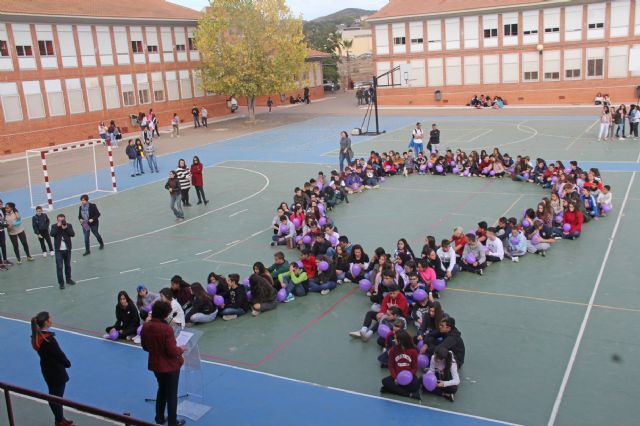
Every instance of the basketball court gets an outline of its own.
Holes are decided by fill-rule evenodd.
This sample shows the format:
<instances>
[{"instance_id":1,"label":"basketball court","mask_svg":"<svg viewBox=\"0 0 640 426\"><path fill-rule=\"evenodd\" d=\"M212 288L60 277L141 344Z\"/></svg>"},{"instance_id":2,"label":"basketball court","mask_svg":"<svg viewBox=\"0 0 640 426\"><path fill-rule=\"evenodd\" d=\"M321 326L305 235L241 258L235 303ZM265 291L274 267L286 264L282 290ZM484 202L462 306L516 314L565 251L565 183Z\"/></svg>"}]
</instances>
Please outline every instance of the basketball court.
<instances>
[{"instance_id":1,"label":"basketball court","mask_svg":"<svg viewBox=\"0 0 640 426\"><path fill-rule=\"evenodd\" d=\"M312 294L257 317L247 315L229 323L219 320L196 327L205 333L200 343L206 401L212 409L195 424L415 424L422 421L455 424L634 424L639 412L634 397L640 393L640 372L632 366L640 351L633 337L639 334L640 302L634 279L640 272L635 249L638 239L640 143L632 140L596 142L596 116L540 115L530 109L519 115L492 113L433 116L417 110L383 117L384 134L376 137L352 137L355 155L366 157L370 151L405 150L415 121L437 122L442 132L441 149L493 149L552 160L578 160L583 168L598 167L614 195L614 209L608 217L588 223L579 241L558 241L545 259L529 254L517 264L506 262L490 266L483 277L461 273L440 298L446 312L455 317L468 350L455 403L424 394L421 402L395 397L379 398L380 379L388 374L377 365L378 345L351 340L346 333L359 328L370 301L354 284L344 284L326 296ZM74 238L73 277L79 284L62 291L57 288L53 259L36 256L35 262L24 262L1 275L0 308L3 341L1 381L44 390L36 355L29 345L27 320L41 309L52 312L61 345L72 361L67 398L151 419L154 405L142 401L154 391L154 378L146 369L146 354L134 345L100 340L105 327L113 323L117 291L126 290L131 296L140 282L155 291L169 285L170 276L179 274L188 282L205 282L210 271L248 276L255 260L270 266L275 249L269 246L271 220L280 201L291 201L293 189L321 170L327 173L337 167L337 133L360 123L359 116L323 116L159 157L160 173L130 179L127 165L116 166L118 193L92 195L102 213L100 229L107 248L82 258L82 236ZM351 204L338 206L331 215L339 230L371 254L378 245L391 252L402 236L419 252L425 235L448 239L455 225L471 231L481 219L491 223L501 216L519 216L524 208L533 207L546 193L537 186L503 180L415 175L389 178L380 188L350 197ZM189 162L197 154L205 165L205 190L211 204L185 208L185 222L175 223L164 184L168 171L183 157ZM48 406L20 399L24 425L50 424ZM30 200L27 187L1 195L5 202L14 200L24 215ZM77 229L77 200L54 202L54 214L64 212ZM58 179L58 191L71 191L93 176L89 173ZM39 245L28 228L31 251L40 254ZM288 260L297 259L296 251L284 250Z\"/></svg>"}]
</instances>

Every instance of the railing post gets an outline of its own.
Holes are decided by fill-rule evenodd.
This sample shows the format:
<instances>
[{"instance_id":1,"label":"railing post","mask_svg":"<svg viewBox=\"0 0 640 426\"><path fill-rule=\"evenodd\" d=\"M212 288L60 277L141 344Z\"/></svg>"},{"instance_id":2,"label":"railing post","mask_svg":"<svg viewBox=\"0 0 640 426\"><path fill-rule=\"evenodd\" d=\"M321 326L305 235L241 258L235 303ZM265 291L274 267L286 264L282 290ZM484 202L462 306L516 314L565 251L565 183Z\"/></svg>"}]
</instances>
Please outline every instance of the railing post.
<instances>
[{"instance_id":1,"label":"railing post","mask_svg":"<svg viewBox=\"0 0 640 426\"><path fill-rule=\"evenodd\" d=\"M5 389L4 388L5 397L5 401L7 410L7 414L9 422L9 426L15 426L15 422L14 420L12 406L10 394L9 390Z\"/></svg>"}]
</instances>

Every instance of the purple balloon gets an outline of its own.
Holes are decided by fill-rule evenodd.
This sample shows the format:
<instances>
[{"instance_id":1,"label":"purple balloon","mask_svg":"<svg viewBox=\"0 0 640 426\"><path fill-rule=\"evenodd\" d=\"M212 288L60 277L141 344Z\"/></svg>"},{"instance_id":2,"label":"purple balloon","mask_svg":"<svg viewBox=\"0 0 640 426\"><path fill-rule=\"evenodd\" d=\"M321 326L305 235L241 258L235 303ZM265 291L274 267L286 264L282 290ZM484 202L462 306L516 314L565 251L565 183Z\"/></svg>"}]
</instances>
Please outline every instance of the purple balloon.
<instances>
[{"instance_id":1,"label":"purple balloon","mask_svg":"<svg viewBox=\"0 0 640 426\"><path fill-rule=\"evenodd\" d=\"M611 211L612 209L612 205L610 204L603 204L601 208L602 210L602 212L607 213Z\"/></svg>"},{"instance_id":2,"label":"purple balloon","mask_svg":"<svg viewBox=\"0 0 640 426\"><path fill-rule=\"evenodd\" d=\"M528 172L524 172L522 175L523 178L528 180L529 178L529 174Z\"/></svg>"},{"instance_id":3,"label":"purple balloon","mask_svg":"<svg viewBox=\"0 0 640 426\"><path fill-rule=\"evenodd\" d=\"M510 241L513 245L517 245L519 243L519 239L516 237L512 237L510 240Z\"/></svg>"},{"instance_id":4,"label":"purple balloon","mask_svg":"<svg viewBox=\"0 0 640 426\"><path fill-rule=\"evenodd\" d=\"M455 167L456 166L456 162L452 160L452 162L451 160L449 164L451 167Z\"/></svg>"},{"instance_id":5,"label":"purple balloon","mask_svg":"<svg viewBox=\"0 0 640 426\"><path fill-rule=\"evenodd\" d=\"M359 281L359 288L364 292L366 292L370 290L372 285L370 281L367 279L363 279Z\"/></svg>"},{"instance_id":6,"label":"purple balloon","mask_svg":"<svg viewBox=\"0 0 640 426\"><path fill-rule=\"evenodd\" d=\"M296 265L297 264L299 268L303 268L304 265L302 261L301 260L297 260L299 261L296 261Z\"/></svg>"},{"instance_id":7,"label":"purple balloon","mask_svg":"<svg viewBox=\"0 0 640 426\"><path fill-rule=\"evenodd\" d=\"M336 246L338 244L338 240L335 235L334 236L333 234L329 236L329 242L330 242L332 246Z\"/></svg>"},{"instance_id":8,"label":"purple balloon","mask_svg":"<svg viewBox=\"0 0 640 426\"><path fill-rule=\"evenodd\" d=\"M433 289L439 292L443 291L446 287L446 283L445 280L441 279L435 279L437 280L433 280L432 285Z\"/></svg>"},{"instance_id":9,"label":"purple balloon","mask_svg":"<svg viewBox=\"0 0 640 426\"><path fill-rule=\"evenodd\" d=\"M559 215L555 216L555 221L559 223L561 223L563 220L563 215L561 214L557 214Z\"/></svg>"},{"instance_id":10,"label":"purple balloon","mask_svg":"<svg viewBox=\"0 0 640 426\"><path fill-rule=\"evenodd\" d=\"M489 172L489 167L485 167L484 169L483 167L482 174L483 174L487 175Z\"/></svg>"},{"instance_id":11,"label":"purple balloon","mask_svg":"<svg viewBox=\"0 0 640 426\"><path fill-rule=\"evenodd\" d=\"M427 165L426 164L422 164L421 166L420 164L419 170L423 172L426 171L427 167Z\"/></svg>"},{"instance_id":12,"label":"purple balloon","mask_svg":"<svg viewBox=\"0 0 640 426\"><path fill-rule=\"evenodd\" d=\"M324 204L319 203L318 205L317 203L318 210L319 210L321 214L324 214L325 208Z\"/></svg>"},{"instance_id":13,"label":"purple balloon","mask_svg":"<svg viewBox=\"0 0 640 426\"><path fill-rule=\"evenodd\" d=\"M556 184L558 180L558 177L556 176L552 176L551 180L552 184Z\"/></svg>"},{"instance_id":14,"label":"purple balloon","mask_svg":"<svg viewBox=\"0 0 640 426\"><path fill-rule=\"evenodd\" d=\"M491 170L489 173L489 175L493 177L493 176L497 175L496 174L495 170Z\"/></svg>"},{"instance_id":15,"label":"purple balloon","mask_svg":"<svg viewBox=\"0 0 640 426\"><path fill-rule=\"evenodd\" d=\"M248 277L244 278L244 279L242 283L245 286L249 286L250 284L249 277Z\"/></svg>"},{"instance_id":16,"label":"purple balloon","mask_svg":"<svg viewBox=\"0 0 640 426\"><path fill-rule=\"evenodd\" d=\"M434 372L432 371L428 371L423 377L423 384L426 389L430 392L431 392L436 388L437 384L437 379Z\"/></svg>"},{"instance_id":17,"label":"purple balloon","mask_svg":"<svg viewBox=\"0 0 640 426\"><path fill-rule=\"evenodd\" d=\"M565 174L570 174L572 172L572 168L570 167L566 167L564 170Z\"/></svg>"},{"instance_id":18,"label":"purple balloon","mask_svg":"<svg viewBox=\"0 0 640 426\"><path fill-rule=\"evenodd\" d=\"M386 338L391 332L390 328L386 325L385 324L381 324L378 328L378 333L382 338Z\"/></svg>"},{"instance_id":19,"label":"purple balloon","mask_svg":"<svg viewBox=\"0 0 640 426\"><path fill-rule=\"evenodd\" d=\"M328 262L324 261L320 261L318 265L318 269L321 271L326 271L329 269L329 265Z\"/></svg>"},{"instance_id":20,"label":"purple balloon","mask_svg":"<svg viewBox=\"0 0 640 426\"><path fill-rule=\"evenodd\" d=\"M385 177L382 176L379 178L381 183L385 182Z\"/></svg>"},{"instance_id":21,"label":"purple balloon","mask_svg":"<svg viewBox=\"0 0 640 426\"><path fill-rule=\"evenodd\" d=\"M456 166L452 169L452 173L458 174L459 172L459 170L457 166Z\"/></svg>"},{"instance_id":22,"label":"purple balloon","mask_svg":"<svg viewBox=\"0 0 640 426\"><path fill-rule=\"evenodd\" d=\"M528 219L524 219L522 222L522 226L525 228L527 228L531 226L531 224L529 220Z\"/></svg>"},{"instance_id":23,"label":"purple balloon","mask_svg":"<svg viewBox=\"0 0 640 426\"><path fill-rule=\"evenodd\" d=\"M396 264L395 267L396 273L400 274L405 271L404 270L404 269L402 265Z\"/></svg>"},{"instance_id":24,"label":"purple balloon","mask_svg":"<svg viewBox=\"0 0 640 426\"><path fill-rule=\"evenodd\" d=\"M252 295L251 291L247 291L246 294L246 296L248 301L252 301Z\"/></svg>"},{"instance_id":25,"label":"purple balloon","mask_svg":"<svg viewBox=\"0 0 640 426\"><path fill-rule=\"evenodd\" d=\"M438 173L442 173L444 169L443 169L442 165L438 164L435 168Z\"/></svg>"},{"instance_id":26,"label":"purple balloon","mask_svg":"<svg viewBox=\"0 0 640 426\"><path fill-rule=\"evenodd\" d=\"M319 226L323 226L327 224L327 220L324 216L320 218L318 222Z\"/></svg>"},{"instance_id":27,"label":"purple balloon","mask_svg":"<svg viewBox=\"0 0 640 426\"><path fill-rule=\"evenodd\" d=\"M409 385L413 380L413 375L411 371L405 370L403 370L397 375L396 380L399 385L404 386Z\"/></svg>"},{"instance_id":28,"label":"purple balloon","mask_svg":"<svg viewBox=\"0 0 640 426\"><path fill-rule=\"evenodd\" d=\"M468 177L470 174L471 173L467 170L464 170L463 175L464 177Z\"/></svg>"},{"instance_id":29,"label":"purple balloon","mask_svg":"<svg viewBox=\"0 0 640 426\"><path fill-rule=\"evenodd\" d=\"M316 187L321 190L323 189L323 183L319 181L316 182Z\"/></svg>"},{"instance_id":30,"label":"purple balloon","mask_svg":"<svg viewBox=\"0 0 640 426\"><path fill-rule=\"evenodd\" d=\"M419 342L418 340L417 349L419 353L424 345L424 341L420 340Z\"/></svg>"},{"instance_id":31,"label":"purple balloon","mask_svg":"<svg viewBox=\"0 0 640 426\"><path fill-rule=\"evenodd\" d=\"M288 234L290 229L288 225L284 224L281 224L279 227L279 232L282 234Z\"/></svg>"},{"instance_id":32,"label":"purple balloon","mask_svg":"<svg viewBox=\"0 0 640 426\"><path fill-rule=\"evenodd\" d=\"M287 297L287 293L286 289L282 288L277 293L277 301L279 302L283 302Z\"/></svg>"},{"instance_id":33,"label":"purple balloon","mask_svg":"<svg viewBox=\"0 0 640 426\"><path fill-rule=\"evenodd\" d=\"M362 266L361 268L360 264L353 264L351 267L351 273L353 277L355 277L359 276L362 270Z\"/></svg>"},{"instance_id":34,"label":"purple balloon","mask_svg":"<svg viewBox=\"0 0 640 426\"><path fill-rule=\"evenodd\" d=\"M426 299L427 298L427 294L425 290L421 289L418 289L413 292L413 300L417 302L420 302Z\"/></svg>"},{"instance_id":35,"label":"purple balloon","mask_svg":"<svg viewBox=\"0 0 640 426\"><path fill-rule=\"evenodd\" d=\"M307 245L311 244L312 240L311 236L307 235L303 236L302 242Z\"/></svg>"},{"instance_id":36,"label":"purple balloon","mask_svg":"<svg viewBox=\"0 0 640 426\"><path fill-rule=\"evenodd\" d=\"M215 295L213 298L213 301L216 306L222 306L224 303L224 299L223 297L219 295Z\"/></svg>"},{"instance_id":37,"label":"purple balloon","mask_svg":"<svg viewBox=\"0 0 640 426\"><path fill-rule=\"evenodd\" d=\"M303 236L299 235L295 237L295 242L298 243L302 242L303 238Z\"/></svg>"},{"instance_id":38,"label":"purple balloon","mask_svg":"<svg viewBox=\"0 0 640 426\"><path fill-rule=\"evenodd\" d=\"M109 333L109 338L114 341L118 340L119 336L119 331L114 328L112 328Z\"/></svg>"},{"instance_id":39,"label":"purple balloon","mask_svg":"<svg viewBox=\"0 0 640 426\"><path fill-rule=\"evenodd\" d=\"M293 223L295 228L298 229L301 227L301 223L300 219L296 218L294 218Z\"/></svg>"},{"instance_id":40,"label":"purple balloon","mask_svg":"<svg viewBox=\"0 0 640 426\"><path fill-rule=\"evenodd\" d=\"M210 295L215 296L217 293L217 288L216 284L212 283L211 283L207 285L207 293Z\"/></svg>"},{"instance_id":41,"label":"purple balloon","mask_svg":"<svg viewBox=\"0 0 640 426\"><path fill-rule=\"evenodd\" d=\"M433 163L430 161L427 162L427 167L431 169L432 167L433 169Z\"/></svg>"},{"instance_id":42,"label":"purple balloon","mask_svg":"<svg viewBox=\"0 0 640 426\"><path fill-rule=\"evenodd\" d=\"M566 232L569 232L571 229L571 225L569 223L565 223L563 226L563 230Z\"/></svg>"},{"instance_id":43,"label":"purple balloon","mask_svg":"<svg viewBox=\"0 0 640 426\"><path fill-rule=\"evenodd\" d=\"M429 359L427 355L421 354L419 355L418 356L418 368L423 369L428 368L429 364Z\"/></svg>"},{"instance_id":44,"label":"purple balloon","mask_svg":"<svg viewBox=\"0 0 640 426\"><path fill-rule=\"evenodd\" d=\"M144 310L148 312L151 312L152 310L152 304L147 304L144 306Z\"/></svg>"},{"instance_id":45,"label":"purple balloon","mask_svg":"<svg viewBox=\"0 0 640 426\"><path fill-rule=\"evenodd\" d=\"M140 336L141 334L141 330L142 332L143 325L140 325L137 329L137 335Z\"/></svg>"},{"instance_id":46,"label":"purple balloon","mask_svg":"<svg viewBox=\"0 0 640 426\"><path fill-rule=\"evenodd\" d=\"M466 263L471 264L475 263L476 262L476 258L474 254L472 253L468 253L465 258Z\"/></svg>"}]
</instances>

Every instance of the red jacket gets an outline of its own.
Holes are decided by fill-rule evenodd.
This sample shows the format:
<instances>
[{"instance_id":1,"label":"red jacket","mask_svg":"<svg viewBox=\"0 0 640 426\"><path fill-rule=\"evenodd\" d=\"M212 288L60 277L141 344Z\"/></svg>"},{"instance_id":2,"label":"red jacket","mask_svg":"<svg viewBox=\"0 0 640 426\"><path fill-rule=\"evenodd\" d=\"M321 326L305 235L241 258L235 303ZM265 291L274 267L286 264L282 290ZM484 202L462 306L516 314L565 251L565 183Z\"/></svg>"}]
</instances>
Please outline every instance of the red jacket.
<instances>
[{"instance_id":1,"label":"red jacket","mask_svg":"<svg viewBox=\"0 0 640 426\"><path fill-rule=\"evenodd\" d=\"M462 234L460 237L452 236L450 241L454 244L455 248L455 253L459 255L462 255L462 253L467 242L466 234Z\"/></svg>"},{"instance_id":2,"label":"red jacket","mask_svg":"<svg viewBox=\"0 0 640 426\"><path fill-rule=\"evenodd\" d=\"M174 372L180 369L183 363L182 350L176 346L176 339L172 328L164 321L154 318L144 324L141 333L141 344L143 349L149 353L148 362L148 369L157 373L163 373Z\"/></svg>"},{"instance_id":3,"label":"red jacket","mask_svg":"<svg viewBox=\"0 0 640 426\"><path fill-rule=\"evenodd\" d=\"M410 371L415 378L418 366L417 360L418 356L417 350L413 348L405 350L402 350L394 346L390 349L388 359L388 368L393 378L396 379L399 373L404 370Z\"/></svg>"},{"instance_id":4,"label":"red jacket","mask_svg":"<svg viewBox=\"0 0 640 426\"><path fill-rule=\"evenodd\" d=\"M309 257L305 260L301 260L303 264L303 268L307 275L307 278L310 279L314 278L316 274L316 260L314 256L307 256Z\"/></svg>"},{"instance_id":5,"label":"red jacket","mask_svg":"<svg viewBox=\"0 0 640 426\"><path fill-rule=\"evenodd\" d=\"M200 162L199 164L192 164L190 168L190 170L192 177L192 185L195 186L203 186L203 175L202 177L203 166Z\"/></svg>"},{"instance_id":6,"label":"red jacket","mask_svg":"<svg viewBox=\"0 0 640 426\"><path fill-rule=\"evenodd\" d=\"M574 209L573 212L567 209L564 213L563 218L563 223L570 224L571 228L569 232L571 233L578 232L582 232L582 226L584 218L582 212Z\"/></svg>"},{"instance_id":7,"label":"red jacket","mask_svg":"<svg viewBox=\"0 0 640 426\"><path fill-rule=\"evenodd\" d=\"M399 293L395 299L392 299L390 292L383 298L380 311L382 314L386 313L389 307L395 306L399 307L402 311L404 317L407 318L408 316L408 303L403 293Z\"/></svg>"}]
</instances>

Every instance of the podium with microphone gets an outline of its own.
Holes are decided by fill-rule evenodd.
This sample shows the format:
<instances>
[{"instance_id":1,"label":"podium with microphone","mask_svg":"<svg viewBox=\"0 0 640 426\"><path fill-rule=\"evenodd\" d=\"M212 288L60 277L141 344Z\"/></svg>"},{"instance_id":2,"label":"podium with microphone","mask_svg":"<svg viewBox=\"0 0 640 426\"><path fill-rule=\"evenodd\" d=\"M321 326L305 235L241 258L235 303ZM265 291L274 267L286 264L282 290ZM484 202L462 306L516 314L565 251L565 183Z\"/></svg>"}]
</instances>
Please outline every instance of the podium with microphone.
<instances>
[{"instance_id":1,"label":"podium with microphone","mask_svg":"<svg viewBox=\"0 0 640 426\"><path fill-rule=\"evenodd\" d=\"M184 363L181 369L182 380L180 382L180 386L183 391L178 393L185 398L178 404L177 411L179 415L190 419L196 421L206 414L212 408L204 403L204 382L198 342L203 335L203 332L195 329L181 329L176 334L176 342L177 346L186 348L183 354Z\"/></svg>"}]
</instances>

